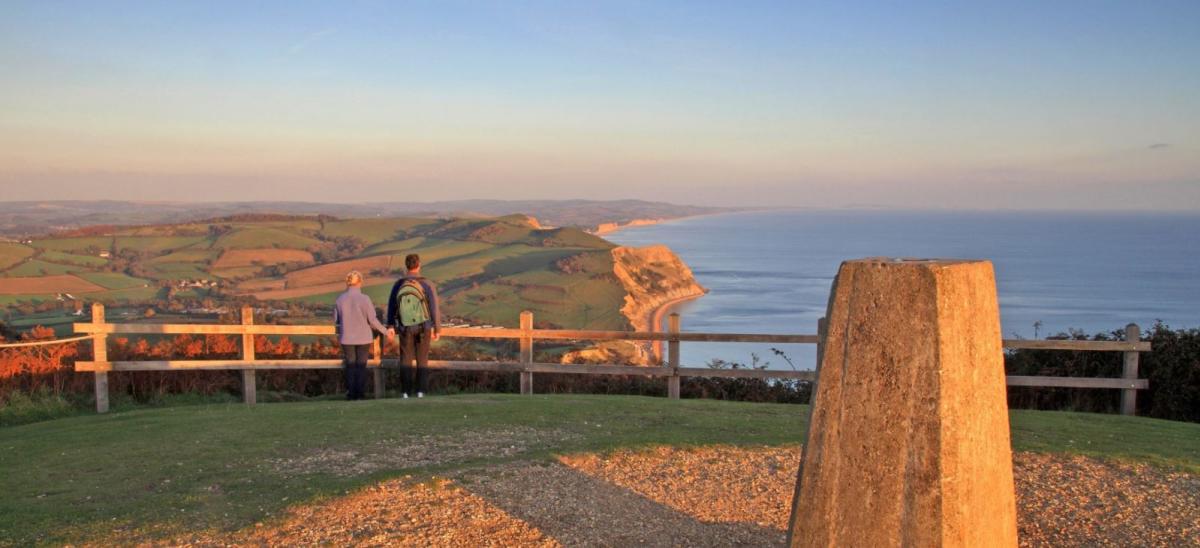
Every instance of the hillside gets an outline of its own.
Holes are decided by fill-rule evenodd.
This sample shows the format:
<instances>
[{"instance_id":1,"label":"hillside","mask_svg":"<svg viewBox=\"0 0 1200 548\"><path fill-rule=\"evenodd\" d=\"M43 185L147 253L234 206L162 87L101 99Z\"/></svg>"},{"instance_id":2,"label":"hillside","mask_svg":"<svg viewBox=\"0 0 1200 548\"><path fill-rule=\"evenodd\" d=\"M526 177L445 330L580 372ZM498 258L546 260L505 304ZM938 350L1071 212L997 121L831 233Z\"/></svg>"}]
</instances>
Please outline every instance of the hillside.
<instances>
[{"instance_id":1,"label":"hillside","mask_svg":"<svg viewBox=\"0 0 1200 548\"><path fill-rule=\"evenodd\" d=\"M702 294L687 267L665 247L642 250L622 248L577 228L546 228L536 219L522 214L495 218L429 218L413 217L352 219L275 215L243 215L205 221L130 227L92 227L0 246L0 304L100 301L117 304L209 309L230 303L251 300L303 306L327 306L343 288L344 274L355 269L366 275L365 291L381 306L408 253L421 254L424 274L440 285L447 319L478 324L515 325L520 310L533 310L538 326L607 329L646 328L648 315L656 307L682 293Z\"/></svg>"},{"instance_id":2,"label":"hillside","mask_svg":"<svg viewBox=\"0 0 1200 548\"><path fill-rule=\"evenodd\" d=\"M550 226L595 229L605 224L618 225L641 219L670 219L703 214L735 211L731 208L704 207L637 200L465 200L431 202L383 202L350 204L295 202L209 202L64 201L22 201L0 202L0 235L21 238L96 225L143 225L185 222L247 214L326 215L348 218L441 217L487 218L518 214L531 214ZM3 250L0 250L0 264L3 264Z\"/></svg>"}]
</instances>

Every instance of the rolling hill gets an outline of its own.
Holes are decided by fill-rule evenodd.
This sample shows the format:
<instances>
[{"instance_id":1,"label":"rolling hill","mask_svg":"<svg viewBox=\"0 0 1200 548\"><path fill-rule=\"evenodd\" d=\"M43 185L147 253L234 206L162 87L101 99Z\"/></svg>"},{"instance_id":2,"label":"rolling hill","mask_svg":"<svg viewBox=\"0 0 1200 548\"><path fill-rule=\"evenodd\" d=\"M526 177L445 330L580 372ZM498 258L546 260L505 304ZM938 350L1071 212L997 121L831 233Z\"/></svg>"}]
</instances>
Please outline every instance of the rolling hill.
<instances>
[{"instance_id":1,"label":"rolling hill","mask_svg":"<svg viewBox=\"0 0 1200 548\"><path fill-rule=\"evenodd\" d=\"M324 216L242 215L197 222L133 227L91 227L4 245L0 250L0 303L60 301L66 293L75 299L132 304L206 300L217 303L256 301L321 307L330 304L343 289L345 273L355 269L366 275L365 291L382 306L395 279L402 273L405 254L421 254L424 274L439 284L447 317L476 324L515 325L520 310L533 310L538 326L602 329L646 328L646 316L666 300L703 293L686 266L666 248L624 249L579 228L547 228L530 216L516 214L494 218L386 218L340 219Z\"/></svg>"},{"instance_id":2,"label":"rolling hill","mask_svg":"<svg viewBox=\"0 0 1200 548\"><path fill-rule=\"evenodd\" d=\"M266 213L315 216L324 215L358 219L354 224L369 228L375 219L384 231L394 217L423 218L433 217L492 218L515 214L531 214L552 226L594 229L606 223L623 224L640 219L669 219L702 214L734 211L734 208L705 207L635 200L464 200L429 202L317 203L280 201L276 202L206 202L62 201L18 201L0 202L0 235L24 238L59 230L99 225L160 225L164 223L194 222L213 218ZM142 235L153 235L158 228L150 227ZM368 239L369 232L356 235Z\"/></svg>"}]
</instances>

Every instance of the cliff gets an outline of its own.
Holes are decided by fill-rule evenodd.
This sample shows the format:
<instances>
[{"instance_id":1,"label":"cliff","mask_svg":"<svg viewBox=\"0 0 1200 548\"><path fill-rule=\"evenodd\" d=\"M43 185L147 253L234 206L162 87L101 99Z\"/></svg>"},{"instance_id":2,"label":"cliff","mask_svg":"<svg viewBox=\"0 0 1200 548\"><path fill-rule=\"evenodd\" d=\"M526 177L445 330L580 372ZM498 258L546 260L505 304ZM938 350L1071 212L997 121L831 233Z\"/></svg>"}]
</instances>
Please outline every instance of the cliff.
<instances>
[{"instance_id":1,"label":"cliff","mask_svg":"<svg viewBox=\"0 0 1200 548\"><path fill-rule=\"evenodd\" d=\"M626 291L625 304L620 310L638 332L654 330L653 317L659 308L674 301L702 296L708 290L698 284L690 268L666 246L657 245L639 248L619 247L612 249L615 275Z\"/></svg>"},{"instance_id":2,"label":"cliff","mask_svg":"<svg viewBox=\"0 0 1200 548\"><path fill-rule=\"evenodd\" d=\"M634 219L626 222L607 222L598 224L597 227L589 232L596 235L603 235L611 233L624 228L632 227L653 225L662 222L662 219Z\"/></svg>"}]
</instances>

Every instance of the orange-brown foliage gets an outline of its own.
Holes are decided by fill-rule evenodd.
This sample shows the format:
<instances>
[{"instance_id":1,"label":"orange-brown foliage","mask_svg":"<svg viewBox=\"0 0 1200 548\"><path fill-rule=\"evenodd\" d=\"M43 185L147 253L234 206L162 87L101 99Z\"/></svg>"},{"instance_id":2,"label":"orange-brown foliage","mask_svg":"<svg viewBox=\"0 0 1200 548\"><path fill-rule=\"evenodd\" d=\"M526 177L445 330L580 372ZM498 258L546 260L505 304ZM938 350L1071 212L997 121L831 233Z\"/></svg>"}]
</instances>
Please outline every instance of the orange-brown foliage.
<instances>
[{"instance_id":1,"label":"orange-brown foliage","mask_svg":"<svg viewBox=\"0 0 1200 548\"><path fill-rule=\"evenodd\" d=\"M21 347L0 349L0 399L13 389L32 392L48 388L57 395L66 390L73 373L69 365L78 352L76 344L64 344L29 347ZM21 341L51 340L55 338L54 329L38 326L21 336Z\"/></svg>"}]
</instances>

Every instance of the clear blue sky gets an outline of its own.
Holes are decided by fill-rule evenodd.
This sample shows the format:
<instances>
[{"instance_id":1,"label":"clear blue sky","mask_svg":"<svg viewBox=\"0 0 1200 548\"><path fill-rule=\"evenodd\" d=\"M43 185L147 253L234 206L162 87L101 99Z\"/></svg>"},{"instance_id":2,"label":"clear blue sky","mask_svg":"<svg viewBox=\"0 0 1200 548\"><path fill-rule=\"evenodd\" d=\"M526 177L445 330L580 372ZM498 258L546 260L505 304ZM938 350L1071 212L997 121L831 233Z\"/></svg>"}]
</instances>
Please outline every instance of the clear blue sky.
<instances>
[{"instance_id":1,"label":"clear blue sky","mask_svg":"<svg viewBox=\"0 0 1200 548\"><path fill-rule=\"evenodd\" d=\"M1173 2L1052 1L976 3L624 2L0 2L0 200L64 198L405 200L413 187L427 200L462 198L643 198L707 204L830 206L1200 209L1200 1Z\"/></svg>"}]
</instances>

